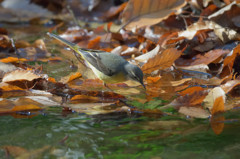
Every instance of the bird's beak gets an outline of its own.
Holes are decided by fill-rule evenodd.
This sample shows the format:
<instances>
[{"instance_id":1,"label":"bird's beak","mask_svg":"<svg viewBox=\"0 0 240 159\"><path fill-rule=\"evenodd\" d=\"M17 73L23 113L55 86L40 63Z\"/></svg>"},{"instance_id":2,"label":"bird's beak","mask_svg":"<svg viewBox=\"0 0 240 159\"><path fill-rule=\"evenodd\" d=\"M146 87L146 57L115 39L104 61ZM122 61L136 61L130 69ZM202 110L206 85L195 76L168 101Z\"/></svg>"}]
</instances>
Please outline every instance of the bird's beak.
<instances>
[{"instance_id":1,"label":"bird's beak","mask_svg":"<svg viewBox=\"0 0 240 159\"><path fill-rule=\"evenodd\" d=\"M143 82L140 82L144 89L146 90L146 88Z\"/></svg>"}]
</instances>

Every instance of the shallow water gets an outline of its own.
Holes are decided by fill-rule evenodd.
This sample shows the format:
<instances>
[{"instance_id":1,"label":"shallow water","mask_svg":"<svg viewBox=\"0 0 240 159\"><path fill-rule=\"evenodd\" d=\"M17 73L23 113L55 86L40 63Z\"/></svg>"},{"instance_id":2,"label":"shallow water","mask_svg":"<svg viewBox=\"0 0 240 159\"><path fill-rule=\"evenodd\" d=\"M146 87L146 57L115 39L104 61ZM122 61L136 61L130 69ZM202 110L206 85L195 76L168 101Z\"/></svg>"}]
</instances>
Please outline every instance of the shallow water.
<instances>
[{"instance_id":1,"label":"shallow water","mask_svg":"<svg viewBox=\"0 0 240 159\"><path fill-rule=\"evenodd\" d=\"M239 110L232 111L225 114L224 129L220 135L216 135L211 128L208 119L202 120L196 120L180 118L176 118L166 116L158 119L152 119L136 115L129 115L116 113L107 115L89 116L84 114L72 113L63 113L61 108L51 108L50 110L41 112L37 116L30 118L14 118L11 116L0 116L1 129L0 134L0 146L18 146L25 149L31 153L35 154L35 158L65 158L69 159L82 158L150 158L157 159L162 158L166 159L187 158L203 158L230 159L240 157L240 132L240 125L238 121L239 115ZM0 153L1 158L7 158L4 150L1 148ZM38 150L46 146L50 146L44 151L37 154Z\"/></svg>"}]
</instances>

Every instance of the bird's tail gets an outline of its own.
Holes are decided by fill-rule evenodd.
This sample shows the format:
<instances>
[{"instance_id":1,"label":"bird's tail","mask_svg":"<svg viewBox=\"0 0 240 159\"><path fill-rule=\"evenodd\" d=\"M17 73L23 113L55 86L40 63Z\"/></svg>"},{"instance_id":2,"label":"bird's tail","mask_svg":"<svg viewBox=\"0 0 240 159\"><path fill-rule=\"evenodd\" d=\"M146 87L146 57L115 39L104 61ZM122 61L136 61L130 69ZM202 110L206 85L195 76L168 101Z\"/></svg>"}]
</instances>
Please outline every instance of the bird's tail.
<instances>
[{"instance_id":1,"label":"bird's tail","mask_svg":"<svg viewBox=\"0 0 240 159\"><path fill-rule=\"evenodd\" d=\"M47 35L54 38L63 43L72 49L76 52L78 52L79 47L77 45L66 40L57 35L47 32Z\"/></svg>"}]
</instances>

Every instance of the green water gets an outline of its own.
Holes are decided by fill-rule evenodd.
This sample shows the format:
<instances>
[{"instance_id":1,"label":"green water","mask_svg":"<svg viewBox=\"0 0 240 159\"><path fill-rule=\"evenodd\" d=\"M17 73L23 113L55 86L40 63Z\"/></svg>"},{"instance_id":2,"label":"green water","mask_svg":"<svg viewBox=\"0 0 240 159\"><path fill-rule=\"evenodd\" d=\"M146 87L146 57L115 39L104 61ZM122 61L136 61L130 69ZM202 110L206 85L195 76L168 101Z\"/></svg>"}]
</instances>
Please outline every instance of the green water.
<instances>
[{"instance_id":1,"label":"green water","mask_svg":"<svg viewBox=\"0 0 240 159\"><path fill-rule=\"evenodd\" d=\"M177 159L190 158L199 159L203 158L220 159L232 159L240 157L240 125L237 119L240 111L236 110L225 114L226 119L223 132L219 135L215 135L209 123L208 119L202 120L197 120L172 117L167 116L157 119L153 119L136 115L119 114L117 113L105 115L92 116L88 116L84 114L72 113L67 114L62 112L61 108L51 108L51 110L40 112L40 114L32 118L14 118L10 115L0 116L0 147L5 146L18 146L32 152L36 151L46 146L50 146L47 150L37 154L35 158L53 159L62 158L70 159L95 158L117 159L120 158L143 159L147 158L158 159ZM4 150L0 148L0 158L7 158Z\"/></svg>"}]
</instances>

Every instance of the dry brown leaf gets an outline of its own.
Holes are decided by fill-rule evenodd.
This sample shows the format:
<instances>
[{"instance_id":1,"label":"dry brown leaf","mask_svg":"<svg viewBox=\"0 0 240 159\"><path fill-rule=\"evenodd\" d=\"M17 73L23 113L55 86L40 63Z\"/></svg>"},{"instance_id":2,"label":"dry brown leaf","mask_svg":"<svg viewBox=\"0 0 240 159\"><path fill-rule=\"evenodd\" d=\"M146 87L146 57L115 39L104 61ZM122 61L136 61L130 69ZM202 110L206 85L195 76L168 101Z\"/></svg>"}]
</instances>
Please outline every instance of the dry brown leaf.
<instances>
[{"instance_id":1,"label":"dry brown leaf","mask_svg":"<svg viewBox=\"0 0 240 159\"><path fill-rule=\"evenodd\" d=\"M2 78L2 82L6 82L4 83L11 82L20 80L24 80L31 81L35 79L41 78L40 76L36 74L31 71L23 70L17 70L10 72L4 75L3 80Z\"/></svg>"},{"instance_id":2,"label":"dry brown leaf","mask_svg":"<svg viewBox=\"0 0 240 159\"><path fill-rule=\"evenodd\" d=\"M214 115L221 112L224 112L225 108L224 110L224 97L220 96L221 97L217 97L214 102L213 107L211 111L211 114Z\"/></svg>"},{"instance_id":3,"label":"dry brown leaf","mask_svg":"<svg viewBox=\"0 0 240 159\"><path fill-rule=\"evenodd\" d=\"M240 35L235 31L231 29L227 28L225 28L219 25L212 21L198 21L187 28L187 30L178 33L180 34L177 35L185 37L191 40L199 30L210 29L212 29L217 36L224 42L226 42L230 40L238 40L240 37Z\"/></svg>"},{"instance_id":4,"label":"dry brown leaf","mask_svg":"<svg viewBox=\"0 0 240 159\"><path fill-rule=\"evenodd\" d=\"M239 24L240 4L235 0L231 3L232 4L227 5L216 12L209 16L208 15L208 19L209 19L215 22L224 27L232 28L233 29L237 29L239 28Z\"/></svg>"},{"instance_id":5,"label":"dry brown leaf","mask_svg":"<svg viewBox=\"0 0 240 159\"><path fill-rule=\"evenodd\" d=\"M230 81L229 81L224 84L220 86L224 91L226 94L230 92L233 88L239 85L240 85L240 80L232 80Z\"/></svg>"},{"instance_id":6,"label":"dry brown leaf","mask_svg":"<svg viewBox=\"0 0 240 159\"><path fill-rule=\"evenodd\" d=\"M165 69L171 67L174 62L177 58L181 56L182 51L180 51L174 48L170 48L163 51L159 54L158 54L154 57L151 58L143 65L142 70L145 73L150 73L155 70L160 69Z\"/></svg>"},{"instance_id":7,"label":"dry brown leaf","mask_svg":"<svg viewBox=\"0 0 240 159\"><path fill-rule=\"evenodd\" d=\"M237 45L233 50L233 52L232 50L224 60L223 63L223 70L225 66L226 67L228 68L225 68L231 72L234 64L235 59L240 53L240 45Z\"/></svg>"},{"instance_id":8,"label":"dry brown leaf","mask_svg":"<svg viewBox=\"0 0 240 159\"><path fill-rule=\"evenodd\" d=\"M181 59L181 62L180 59L177 61L179 65L180 63L186 65L184 66L199 65L203 64L207 65L214 61L220 57L229 53L231 51L227 50L217 49L216 50L212 50L207 52L208 53L203 54L199 54L193 57L193 59Z\"/></svg>"},{"instance_id":9,"label":"dry brown leaf","mask_svg":"<svg viewBox=\"0 0 240 159\"><path fill-rule=\"evenodd\" d=\"M194 86L196 87L191 87L184 90L178 93L179 94L182 96L184 95L191 94L197 91L202 91L205 89L199 86Z\"/></svg>"},{"instance_id":10,"label":"dry brown leaf","mask_svg":"<svg viewBox=\"0 0 240 159\"><path fill-rule=\"evenodd\" d=\"M202 90L204 91L196 91L193 93L188 95L188 94L184 96L181 96L171 102L169 105L178 106L192 106L201 104L207 95L208 91L206 90Z\"/></svg>"},{"instance_id":11,"label":"dry brown leaf","mask_svg":"<svg viewBox=\"0 0 240 159\"><path fill-rule=\"evenodd\" d=\"M130 0L124 10L122 17L123 26L127 29L130 30L134 28L138 28L149 25L153 25L158 23L167 18L171 13L175 13L183 7L186 3L184 0L167 0L169 1L161 0Z\"/></svg>"},{"instance_id":12,"label":"dry brown leaf","mask_svg":"<svg viewBox=\"0 0 240 159\"><path fill-rule=\"evenodd\" d=\"M179 113L189 116L196 118L207 118L211 115L210 114L207 110L205 110L199 107L183 107L185 106L181 107L180 106Z\"/></svg>"}]
</instances>

